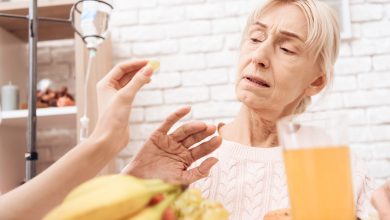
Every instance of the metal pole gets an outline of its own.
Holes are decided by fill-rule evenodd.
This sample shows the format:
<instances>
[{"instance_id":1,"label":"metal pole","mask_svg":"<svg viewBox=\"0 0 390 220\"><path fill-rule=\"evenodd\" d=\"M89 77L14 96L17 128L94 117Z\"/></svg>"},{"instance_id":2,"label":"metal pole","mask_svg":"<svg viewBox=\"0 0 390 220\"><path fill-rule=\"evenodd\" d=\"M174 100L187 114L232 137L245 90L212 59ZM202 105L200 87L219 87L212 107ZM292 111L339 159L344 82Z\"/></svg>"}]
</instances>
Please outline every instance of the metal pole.
<instances>
[{"instance_id":1,"label":"metal pole","mask_svg":"<svg viewBox=\"0 0 390 220\"><path fill-rule=\"evenodd\" d=\"M28 83L29 87L28 98L28 113L27 136L27 153L25 154L26 164L26 181L32 179L36 174L36 165L35 163L38 158L38 155L36 151L36 124L37 120L36 113L36 92L37 70L37 42L38 36L37 4L37 0L29 0L29 13L28 17L29 21L28 27L29 31L29 79Z\"/></svg>"}]
</instances>

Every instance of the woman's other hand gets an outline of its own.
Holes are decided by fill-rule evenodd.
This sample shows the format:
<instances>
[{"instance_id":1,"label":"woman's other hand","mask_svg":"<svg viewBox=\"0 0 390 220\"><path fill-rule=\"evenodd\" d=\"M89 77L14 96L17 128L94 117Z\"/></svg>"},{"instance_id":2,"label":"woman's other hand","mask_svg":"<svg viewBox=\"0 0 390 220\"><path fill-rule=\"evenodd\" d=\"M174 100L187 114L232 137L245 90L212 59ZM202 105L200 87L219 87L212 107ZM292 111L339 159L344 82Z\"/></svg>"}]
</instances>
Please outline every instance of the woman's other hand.
<instances>
[{"instance_id":1,"label":"woman's other hand","mask_svg":"<svg viewBox=\"0 0 390 220\"><path fill-rule=\"evenodd\" d=\"M390 180L384 184L384 185L379 188L375 190L372 196L372 203L378 212L379 215L381 220L386 220L390 219Z\"/></svg>"},{"instance_id":2,"label":"woman's other hand","mask_svg":"<svg viewBox=\"0 0 390 220\"><path fill-rule=\"evenodd\" d=\"M188 122L178 128L169 135L168 132L174 124L190 112L190 107L185 107L178 110L167 118L156 131L154 131L134 159L122 172L142 178L159 178L175 184L189 185L189 184L207 176L212 166L217 163L217 159L212 157L208 158L202 162L199 166L189 169L190 165L197 160L209 154L219 147L222 141L220 137L216 136L207 141L202 143L195 147L194 145L215 133L215 126L207 125L202 122Z\"/></svg>"}]
</instances>

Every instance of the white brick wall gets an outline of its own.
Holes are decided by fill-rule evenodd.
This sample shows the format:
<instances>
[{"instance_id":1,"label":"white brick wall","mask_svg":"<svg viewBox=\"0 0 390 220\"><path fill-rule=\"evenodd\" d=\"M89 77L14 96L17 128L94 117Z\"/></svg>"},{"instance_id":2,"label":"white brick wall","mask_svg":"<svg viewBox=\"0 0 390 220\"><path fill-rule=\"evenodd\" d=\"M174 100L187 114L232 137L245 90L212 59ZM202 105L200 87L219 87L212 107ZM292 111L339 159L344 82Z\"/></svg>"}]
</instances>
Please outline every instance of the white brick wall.
<instances>
[{"instance_id":1,"label":"white brick wall","mask_svg":"<svg viewBox=\"0 0 390 220\"><path fill-rule=\"evenodd\" d=\"M335 65L335 69L336 75L345 74L357 74L357 73L370 71L372 69L371 64L371 58L367 56L368 57L340 57L337 61Z\"/></svg>"},{"instance_id":2,"label":"white brick wall","mask_svg":"<svg viewBox=\"0 0 390 220\"><path fill-rule=\"evenodd\" d=\"M137 56L144 55L142 56L149 55L155 56L158 55L163 55L177 53L178 51L179 45L178 47L178 42L171 40L162 40L160 41L146 42L134 43L132 46L132 51L135 56Z\"/></svg>"},{"instance_id":3,"label":"white brick wall","mask_svg":"<svg viewBox=\"0 0 390 220\"><path fill-rule=\"evenodd\" d=\"M355 5L351 5L351 18L352 22L361 22L377 20L381 20L383 17L384 13L384 9L382 5L376 4L357 4Z\"/></svg>"},{"instance_id":4,"label":"white brick wall","mask_svg":"<svg viewBox=\"0 0 390 220\"><path fill-rule=\"evenodd\" d=\"M186 104L192 104L192 113L186 118L213 122L228 121L236 114L240 106L235 97L233 85L237 60L237 52L245 19L257 1L231 0L114 0L116 10L113 15L112 24L112 33L114 61L118 62L125 59L140 58L155 58L161 60L161 71L154 76L154 81L143 89L136 99L131 122L131 142L116 162L123 166L140 146L154 128L172 111L177 107ZM319 114L328 114L343 111L352 117L351 137L353 150L368 162L369 169L378 181L382 182L390 176L390 30L390 0L350 0L352 31L352 38L342 40L340 57L336 65L335 82L327 97L323 98L315 107L313 111ZM40 49L40 67L44 70L42 74L65 72L63 76L54 76L63 79L72 76L73 65L69 59L60 60L71 52L65 47L54 48L49 45ZM47 155L47 148L41 155Z\"/></svg>"},{"instance_id":5,"label":"white brick wall","mask_svg":"<svg viewBox=\"0 0 390 220\"><path fill-rule=\"evenodd\" d=\"M170 104L177 104L194 103L206 101L209 99L209 92L207 87L187 87L185 88L181 88L166 90L164 93L164 97L165 103Z\"/></svg>"},{"instance_id":6,"label":"white brick wall","mask_svg":"<svg viewBox=\"0 0 390 220\"><path fill-rule=\"evenodd\" d=\"M180 47L182 52L186 53L207 52L220 51L223 47L223 43L224 39L223 36L204 36L206 37L201 37L185 38L181 40L180 41Z\"/></svg>"},{"instance_id":7,"label":"white brick wall","mask_svg":"<svg viewBox=\"0 0 390 220\"><path fill-rule=\"evenodd\" d=\"M140 91L136 96L133 103L133 106L137 107L141 106L145 106L158 105L163 103L163 98L162 91L158 90L154 90L152 91Z\"/></svg>"}]
</instances>

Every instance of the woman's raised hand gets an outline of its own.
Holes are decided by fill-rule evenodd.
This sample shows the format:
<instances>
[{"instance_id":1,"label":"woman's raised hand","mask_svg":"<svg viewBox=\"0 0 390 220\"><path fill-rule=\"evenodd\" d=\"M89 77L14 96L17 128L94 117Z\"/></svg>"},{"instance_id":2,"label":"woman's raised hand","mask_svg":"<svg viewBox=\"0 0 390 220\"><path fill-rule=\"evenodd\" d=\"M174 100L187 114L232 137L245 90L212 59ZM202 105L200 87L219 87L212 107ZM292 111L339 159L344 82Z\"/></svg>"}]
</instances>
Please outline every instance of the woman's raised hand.
<instances>
[{"instance_id":1,"label":"woman's raised hand","mask_svg":"<svg viewBox=\"0 0 390 220\"><path fill-rule=\"evenodd\" d=\"M174 124L190 112L190 107L184 107L171 114L161 125L157 130L153 132L142 148L138 153L135 158L122 172L142 178L157 178L165 180L169 182L177 184L188 185L198 180L207 176L212 166L217 163L217 159L212 157L205 159L200 165L190 169L191 164L201 158L209 154L219 147L222 141L221 137L217 136L194 147L193 146L211 135L215 133L216 127L212 125L206 125L205 123L196 121L186 123L168 135L168 132Z\"/></svg>"}]
</instances>

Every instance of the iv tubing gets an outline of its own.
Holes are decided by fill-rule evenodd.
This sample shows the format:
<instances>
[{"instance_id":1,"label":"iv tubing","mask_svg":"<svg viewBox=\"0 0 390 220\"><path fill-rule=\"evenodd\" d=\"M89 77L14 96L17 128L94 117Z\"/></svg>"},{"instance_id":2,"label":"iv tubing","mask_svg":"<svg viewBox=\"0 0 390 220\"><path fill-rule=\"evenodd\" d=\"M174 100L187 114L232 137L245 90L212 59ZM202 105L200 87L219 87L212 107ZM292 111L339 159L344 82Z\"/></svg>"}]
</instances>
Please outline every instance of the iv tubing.
<instances>
[{"instance_id":1,"label":"iv tubing","mask_svg":"<svg viewBox=\"0 0 390 220\"><path fill-rule=\"evenodd\" d=\"M80 119L80 141L81 141L85 140L88 136L89 118L87 117L88 107L87 96L88 98L88 85L90 76L92 69L93 63L96 56L96 49L94 48L90 48L89 51L89 57L87 69L85 79L84 77L84 81L83 90L84 88L83 95L83 115Z\"/></svg>"}]
</instances>

